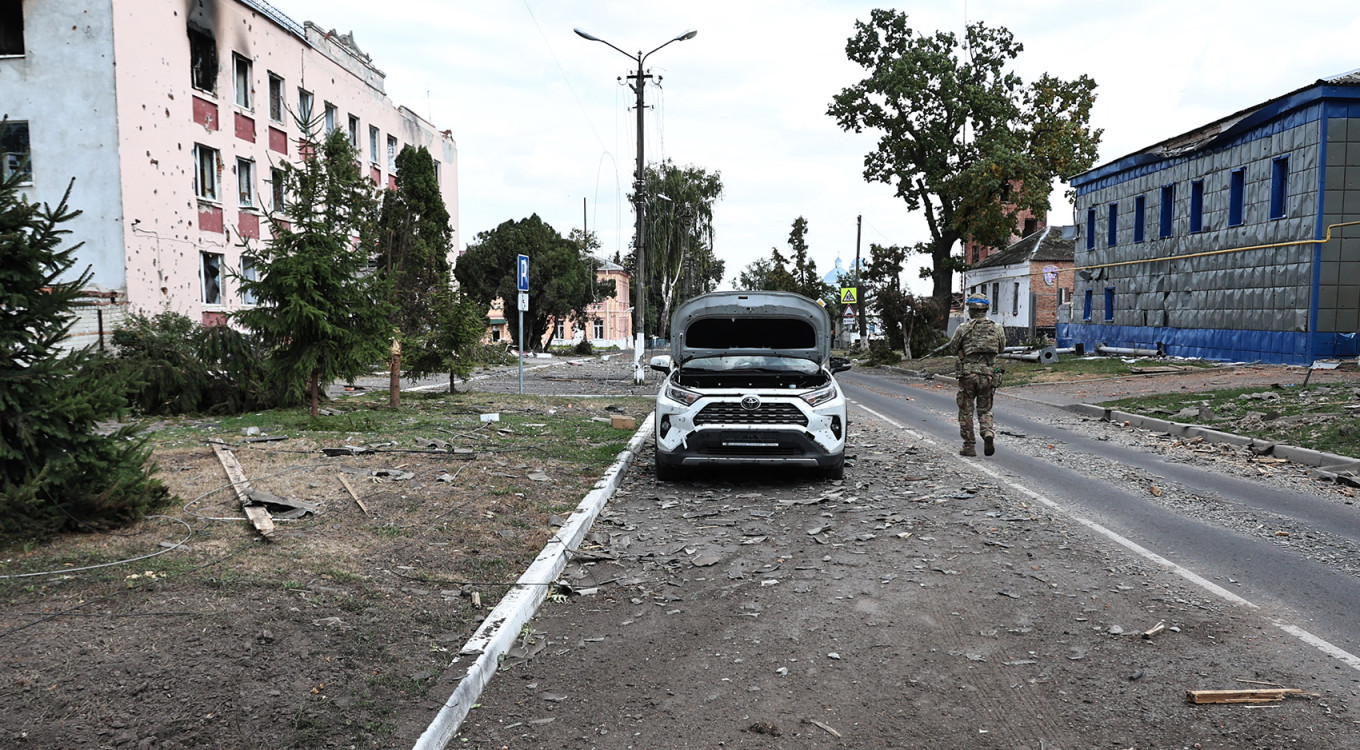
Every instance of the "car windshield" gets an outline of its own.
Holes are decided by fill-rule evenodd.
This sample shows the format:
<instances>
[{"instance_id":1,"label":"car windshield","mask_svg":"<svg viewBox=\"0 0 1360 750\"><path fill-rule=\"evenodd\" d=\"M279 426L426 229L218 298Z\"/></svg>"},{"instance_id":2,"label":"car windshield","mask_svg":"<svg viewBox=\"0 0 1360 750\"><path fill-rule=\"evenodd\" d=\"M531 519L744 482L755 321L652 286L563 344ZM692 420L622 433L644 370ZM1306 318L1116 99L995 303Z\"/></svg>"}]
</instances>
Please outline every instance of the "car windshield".
<instances>
[{"instance_id":1,"label":"car windshield","mask_svg":"<svg viewBox=\"0 0 1360 750\"><path fill-rule=\"evenodd\" d=\"M693 359L685 363L684 369L691 371L719 373L751 372L815 374L819 371L819 365L808 360L788 357L768 356L718 356Z\"/></svg>"}]
</instances>

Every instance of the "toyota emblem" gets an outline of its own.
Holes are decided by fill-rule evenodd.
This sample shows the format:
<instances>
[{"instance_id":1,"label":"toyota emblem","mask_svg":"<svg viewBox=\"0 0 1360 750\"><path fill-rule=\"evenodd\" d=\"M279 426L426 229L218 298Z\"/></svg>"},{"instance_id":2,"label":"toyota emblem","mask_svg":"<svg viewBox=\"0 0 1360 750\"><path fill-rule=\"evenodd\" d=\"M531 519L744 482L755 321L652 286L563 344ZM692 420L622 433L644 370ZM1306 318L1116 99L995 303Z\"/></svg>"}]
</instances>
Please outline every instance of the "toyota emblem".
<instances>
[{"instance_id":1,"label":"toyota emblem","mask_svg":"<svg viewBox=\"0 0 1360 750\"><path fill-rule=\"evenodd\" d=\"M741 403L742 408L747 411L754 411L760 408L761 402L760 398L755 395L747 395L742 398Z\"/></svg>"}]
</instances>

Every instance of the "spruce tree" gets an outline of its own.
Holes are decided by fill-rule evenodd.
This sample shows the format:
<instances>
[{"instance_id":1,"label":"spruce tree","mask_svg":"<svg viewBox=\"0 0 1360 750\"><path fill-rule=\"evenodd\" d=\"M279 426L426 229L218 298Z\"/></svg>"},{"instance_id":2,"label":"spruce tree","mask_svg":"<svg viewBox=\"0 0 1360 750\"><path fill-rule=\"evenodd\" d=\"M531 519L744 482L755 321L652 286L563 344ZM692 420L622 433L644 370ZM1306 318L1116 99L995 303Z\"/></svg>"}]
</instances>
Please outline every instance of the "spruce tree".
<instances>
[{"instance_id":1,"label":"spruce tree","mask_svg":"<svg viewBox=\"0 0 1360 750\"><path fill-rule=\"evenodd\" d=\"M396 190L388 190L383 197L374 265L387 283L392 302L391 321L393 332L389 405L400 406L399 374L404 370L408 377L420 377L437 372L450 371L452 383L453 373L448 365L457 359L455 352L445 348L450 336L457 338L455 330L437 331L440 321L459 327L448 315L459 308L456 299L448 295L451 285L451 269L448 256L452 248L452 232L449 213L441 195L433 157L425 147L415 148L406 145L397 156Z\"/></svg>"},{"instance_id":2,"label":"spruce tree","mask_svg":"<svg viewBox=\"0 0 1360 750\"><path fill-rule=\"evenodd\" d=\"M257 306L234 313L234 318L257 335L266 347L270 371L288 391L305 391L314 418L318 413L320 393L328 383L368 373L387 350L389 296L380 277L367 267L377 204L373 184L361 172L356 153L338 128L321 144L308 135L303 145L301 164L285 163L281 168L285 197L284 211L270 213L271 239L249 249L259 271L257 280L239 278L242 290L255 295Z\"/></svg>"},{"instance_id":3,"label":"spruce tree","mask_svg":"<svg viewBox=\"0 0 1360 750\"><path fill-rule=\"evenodd\" d=\"M92 279L90 270L70 278L78 244L63 247L63 238L69 231L58 227L79 214L68 207L70 187L56 208L27 202L18 192L18 172L0 182L0 350L0 535L9 538L40 538L62 530L101 528L134 520L167 499L170 493L152 476L155 467L148 464L150 449L131 426L122 426L105 435L97 433L98 425L126 414L121 382L96 365L94 351L82 349L63 354L62 344L75 322L80 290Z\"/></svg>"}]
</instances>

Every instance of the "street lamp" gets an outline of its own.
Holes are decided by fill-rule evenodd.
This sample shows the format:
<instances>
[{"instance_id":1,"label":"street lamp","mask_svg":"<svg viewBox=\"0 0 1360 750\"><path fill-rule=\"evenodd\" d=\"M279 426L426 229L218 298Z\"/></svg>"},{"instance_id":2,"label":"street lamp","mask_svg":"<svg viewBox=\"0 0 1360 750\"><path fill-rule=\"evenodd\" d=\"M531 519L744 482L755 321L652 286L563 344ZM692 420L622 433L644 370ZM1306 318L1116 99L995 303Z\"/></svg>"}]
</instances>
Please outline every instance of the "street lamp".
<instances>
[{"instance_id":1,"label":"street lamp","mask_svg":"<svg viewBox=\"0 0 1360 750\"><path fill-rule=\"evenodd\" d=\"M643 229L644 213L645 166L644 155L644 99L645 81L653 76L644 72L644 61L652 54L674 42L692 39L697 35L697 30L689 30L644 54L640 51L635 55L626 52L620 48L579 28L575 28L573 32L587 40L602 43L619 52L637 63L636 72L626 75L636 96L637 138L637 148L634 190L636 271L638 276L634 281L636 298L634 303L635 355L634 383L641 384L644 380L644 371L641 359L644 347L645 323L645 259Z\"/></svg>"}]
</instances>

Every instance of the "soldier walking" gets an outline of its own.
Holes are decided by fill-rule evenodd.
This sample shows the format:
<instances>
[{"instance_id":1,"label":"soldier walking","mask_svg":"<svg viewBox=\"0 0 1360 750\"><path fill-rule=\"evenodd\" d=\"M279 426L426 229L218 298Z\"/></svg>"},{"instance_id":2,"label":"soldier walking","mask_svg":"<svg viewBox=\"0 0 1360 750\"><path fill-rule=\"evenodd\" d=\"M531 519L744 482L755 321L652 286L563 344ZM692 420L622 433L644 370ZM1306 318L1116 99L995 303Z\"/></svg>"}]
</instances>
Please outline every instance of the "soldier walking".
<instances>
[{"instance_id":1,"label":"soldier walking","mask_svg":"<svg viewBox=\"0 0 1360 750\"><path fill-rule=\"evenodd\" d=\"M1005 334L1001 325L987 317L990 304L986 298L974 297L966 300L969 319L957 328L948 347L958 357L956 371L958 387L957 399L960 433L964 443L959 455L976 457L973 412L976 407L978 427L983 439L985 455L990 456L994 454L994 428L992 411L994 391L1000 381L1000 375L996 372L995 357L1005 349Z\"/></svg>"}]
</instances>

